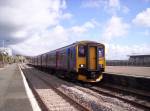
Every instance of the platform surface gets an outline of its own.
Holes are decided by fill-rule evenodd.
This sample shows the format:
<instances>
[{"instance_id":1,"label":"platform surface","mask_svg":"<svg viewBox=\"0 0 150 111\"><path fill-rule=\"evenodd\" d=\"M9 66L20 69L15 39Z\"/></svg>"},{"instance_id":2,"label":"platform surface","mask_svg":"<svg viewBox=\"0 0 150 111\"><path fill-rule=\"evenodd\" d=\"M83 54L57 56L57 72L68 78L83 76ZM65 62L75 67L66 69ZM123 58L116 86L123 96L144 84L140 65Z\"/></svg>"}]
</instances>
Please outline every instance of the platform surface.
<instances>
[{"instance_id":1,"label":"platform surface","mask_svg":"<svg viewBox=\"0 0 150 111\"><path fill-rule=\"evenodd\" d=\"M26 93L22 78L21 74L17 65L18 64L15 64L8 66L2 69L0 69L0 111L32 111L32 108Z\"/></svg>"},{"instance_id":2,"label":"platform surface","mask_svg":"<svg viewBox=\"0 0 150 111\"><path fill-rule=\"evenodd\" d=\"M105 73L116 74L128 75L133 76L149 77L150 77L150 67L140 67L126 66L106 66L106 68Z\"/></svg>"}]
</instances>

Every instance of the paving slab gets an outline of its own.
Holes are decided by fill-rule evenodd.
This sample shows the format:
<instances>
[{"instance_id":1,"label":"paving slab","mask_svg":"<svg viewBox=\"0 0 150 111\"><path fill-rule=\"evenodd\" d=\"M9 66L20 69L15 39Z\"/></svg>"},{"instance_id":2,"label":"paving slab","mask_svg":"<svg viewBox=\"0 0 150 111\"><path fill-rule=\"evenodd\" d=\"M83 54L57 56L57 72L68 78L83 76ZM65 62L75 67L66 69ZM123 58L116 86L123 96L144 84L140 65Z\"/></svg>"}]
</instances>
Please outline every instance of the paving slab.
<instances>
[{"instance_id":1,"label":"paving slab","mask_svg":"<svg viewBox=\"0 0 150 111\"><path fill-rule=\"evenodd\" d=\"M18 64L13 64L9 66L0 70L0 111L33 111L32 107L31 106L30 102L26 93L22 78L21 74L17 65Z\"/></svg>"}]
</instances>

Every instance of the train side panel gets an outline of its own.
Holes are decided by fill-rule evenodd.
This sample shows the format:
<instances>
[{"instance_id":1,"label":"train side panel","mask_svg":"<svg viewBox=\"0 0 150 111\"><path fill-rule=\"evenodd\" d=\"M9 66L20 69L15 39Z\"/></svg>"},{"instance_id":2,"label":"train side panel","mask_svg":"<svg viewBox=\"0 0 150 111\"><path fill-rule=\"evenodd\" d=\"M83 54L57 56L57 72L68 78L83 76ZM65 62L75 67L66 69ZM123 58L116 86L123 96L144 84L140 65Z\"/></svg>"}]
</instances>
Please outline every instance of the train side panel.
<instances>
[{"instance_id":1,"label":"train side panel","mask_svg":"<svg viewBox=\"0 0 150 111\"><path fill-rule=\"evenodd\" d=\"M37 56L37 67L41 67L41 61L42 63L41 59L41 55Z\"/></svg>"},{"instance_id":2,"label":"train side panel","mask_svg":"<svg viewBox=\"0 0 150 111\"><path fill-rule=\"evenodd\" d=\"M68 59L67 57L68 63L68 70L72 72L76 72L76 46L72 46L68 48Z\"/></svg>"},{"instance_id":3,"label":"train side panel","mask_svg":"<svg viewBox=\"0 0 150 111\"><path fill-rule=\"evenodd\" d=\"M47 66L47 54L43 54L42 56L41 54L42 63L41 63L43 68L46 68Z\"/></svg>"},{"instance_id":4,"label":"train side panel","mask_svg":"<svg viewBox=\"0 0 150 111\"><path fill-rule=\"evenodd\" d=\"M56 53L54 52L50 52L48 53L47 54L47 68L54 69L56 69Z\"/></svg>"},{"instance_id":5,"label":"train side panel","mask_svg":"<svg viewBox=\"0 0 150 111\"><path fill-rule=\"evenodd\" d=\"M57 51L57 69L60 70L67 70L67 53L66 49L62 49L62 50Z\"/></svg>"},{"instance_id":6,"label":"train side panel","mask_svg":"<svg viewBox=\"0 0 150 111\"><path fill-rule=\"evenodd\" d=\"M45 54L43 54L34 58L34 64L39 67L46 68L55 72L59 71L56 74L61 76L64 77L77 78L75 79L80 80L86 82L97 82L101 80L102 78L102 73L105 69L105 49L104 45L99 43L86 41L81 41L62 48L58 49L54 51L49 52ZM62 76L63 74L65 76Z\"/></svg>"}]
</instances>

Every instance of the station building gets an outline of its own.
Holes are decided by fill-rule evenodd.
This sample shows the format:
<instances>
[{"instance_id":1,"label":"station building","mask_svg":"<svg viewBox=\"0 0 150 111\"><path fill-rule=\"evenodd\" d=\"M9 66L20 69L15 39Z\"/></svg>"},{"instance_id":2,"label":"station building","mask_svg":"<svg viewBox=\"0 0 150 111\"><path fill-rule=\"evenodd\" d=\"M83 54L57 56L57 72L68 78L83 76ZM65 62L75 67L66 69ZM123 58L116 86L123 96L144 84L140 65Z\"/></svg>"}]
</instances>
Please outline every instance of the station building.
<instances>
[{"instance_id":1,"label":"station building","mask_svg":"<svg viewBox=\"0 0 150 111\"><path fill-rule=\"evenodd\" d=\"M150 54L148 55L130 55L129 60L129 62L134 64L141 65L146 65L150 66Z\"/></svg>"}]
</instances>

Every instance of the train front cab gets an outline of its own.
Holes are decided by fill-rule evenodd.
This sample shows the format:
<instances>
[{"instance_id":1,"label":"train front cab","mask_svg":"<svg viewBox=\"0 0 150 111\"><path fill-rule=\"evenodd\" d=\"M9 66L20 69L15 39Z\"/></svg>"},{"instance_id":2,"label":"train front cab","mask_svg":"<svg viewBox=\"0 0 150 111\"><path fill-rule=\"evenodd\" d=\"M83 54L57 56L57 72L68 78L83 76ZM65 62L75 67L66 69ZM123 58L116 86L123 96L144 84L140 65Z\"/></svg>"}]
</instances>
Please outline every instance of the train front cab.
<instances>
[{"instance_id":1,"label":"train front cab","mask_svg":"<svg viewBox=\"0 0 150 111\"><path fill-rule=\"evenodd\" d=\"M78 44L77 47L77 52L76 56L77 60L77 64L76 64L77 69L76 69L78 73L78 78L76 79L86 82L97 82L101 81L102 77L102 73L105 69L105 48L103 44L95 43L84 43L86 44L81 43L83 44Z\"/></svg>"}]
</instances>

